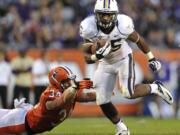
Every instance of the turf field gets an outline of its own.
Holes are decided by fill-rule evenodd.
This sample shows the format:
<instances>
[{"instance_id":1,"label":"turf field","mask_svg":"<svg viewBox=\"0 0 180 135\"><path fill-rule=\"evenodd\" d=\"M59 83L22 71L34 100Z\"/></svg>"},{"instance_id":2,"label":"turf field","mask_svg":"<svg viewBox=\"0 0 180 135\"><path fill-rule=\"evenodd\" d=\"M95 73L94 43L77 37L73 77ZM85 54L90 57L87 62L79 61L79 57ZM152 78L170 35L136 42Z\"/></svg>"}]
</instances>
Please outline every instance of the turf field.
<instances>
[{"instance_id":1,"label":"turf field","mask_svg":"<svg viewBox=\"0 0 180 135\"><path fill-rule=\"evenodd\" d=\"M72 118L68 119L63 123L54 129L50 132L47 132L40 135L114 135L115 129L115 127L105 118ZM131 132L131 135L180 135L180 120L174 119L168 119L164 120L156 119L141 117L125 117L124 120L127 124Z\"/></svg>"}]
</instances>

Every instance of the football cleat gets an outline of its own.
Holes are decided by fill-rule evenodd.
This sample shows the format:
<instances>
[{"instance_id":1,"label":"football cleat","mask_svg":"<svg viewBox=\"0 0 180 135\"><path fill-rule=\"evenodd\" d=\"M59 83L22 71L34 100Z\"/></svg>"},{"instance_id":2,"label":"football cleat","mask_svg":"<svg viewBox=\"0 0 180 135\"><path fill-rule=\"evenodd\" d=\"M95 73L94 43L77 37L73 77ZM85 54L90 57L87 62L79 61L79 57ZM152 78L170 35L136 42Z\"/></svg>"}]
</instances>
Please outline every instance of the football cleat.
<instances>
[{"instance_id":1,"label":"football cleat","mask_svg":"<svg viewBox=\"0 0 180 135\"><path fill-rule=\"evenodd\" d=\"M118 130L115 135L130 135L130 131L128 129L126 130Z\"/></svg>"},{"instance_id":2,"label":"football cleat","mask_svg":"<svg viewBox=\"0 0 180 135\"><path fill-rule=\"evenodd\" d=\"M154 81L153 83L157 84L158 85L158 89L157 94L158 95L162 98L164 98L162 99L168 103L168 104L172 105L173 103L173 98L171 94L164 86L160 81Z\"/></svg>"}]
</instances>

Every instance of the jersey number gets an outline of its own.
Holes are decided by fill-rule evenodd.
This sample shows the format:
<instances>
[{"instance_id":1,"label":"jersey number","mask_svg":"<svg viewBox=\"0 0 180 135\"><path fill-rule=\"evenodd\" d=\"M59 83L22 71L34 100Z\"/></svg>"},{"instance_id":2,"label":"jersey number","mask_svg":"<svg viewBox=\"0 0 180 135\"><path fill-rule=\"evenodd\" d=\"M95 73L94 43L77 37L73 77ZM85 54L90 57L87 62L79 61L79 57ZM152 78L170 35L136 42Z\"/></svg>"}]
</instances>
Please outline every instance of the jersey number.
<instances>
[{"instance_id":1,"label":"jersey number","mask_svg":"<svg viewBox=\"0 0 180 135\"><path fill-rule=\"evenodd\" d=\"M60 119L60 121L63 121L67 116L67 114L66 109L62 109L59 113L60 116L62 116Z\"/></svg>"},{"instance_id":2,"label":"jersey number","mask_svg":"<svg viewBox=\"0 0 180 135\"><path fill-rule=\"evenodd\" d=\"M111 45L113 53L114 52L118 50L119 49L120 49L122 42L121 44L121 39L117 39L115 40L111 40Z\"/></svg>"},{"instance_id":3,"label":"jersey number","mask_svg":"<svg viewBox=\"0 0 180 135\"><path fill-rule=\"evenodd\" d=\"M66 109L61 109L63 110L59 111L59 115L62 117L58 120L60 121L56 123L52 122L51 121L51 126L54 127L58 125L60 123L66 119L67 115Z\"/></svg>"}]
</instances>

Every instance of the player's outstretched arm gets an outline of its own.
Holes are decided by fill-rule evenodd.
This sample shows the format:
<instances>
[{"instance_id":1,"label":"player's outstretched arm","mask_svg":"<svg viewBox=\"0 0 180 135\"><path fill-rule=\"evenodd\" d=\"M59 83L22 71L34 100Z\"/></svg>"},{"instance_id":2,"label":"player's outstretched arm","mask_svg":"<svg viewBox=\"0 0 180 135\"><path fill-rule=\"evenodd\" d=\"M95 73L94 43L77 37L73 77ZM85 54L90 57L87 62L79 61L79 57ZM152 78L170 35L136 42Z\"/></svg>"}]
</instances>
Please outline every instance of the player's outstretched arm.
<instances>
[{"instance_id":1,"label":"player's outstretched arm","mask_svg":"<svg viewBox=\"0 0 180 135\"><path fill-rule=\"evenodd\" d=\"M96 92L93 88L93 82L89 79L86 79L82 80L76 83L78 83L78 85L77 85L79 90L78 90L76 98L76 101L81 102L92 102L96 100Z\"/></svg>"},{"instance_id":2,"label":"player's outstretched arm","mask_svg":"<svg viewBox=\"0 0 180 135\"><path fill-rule=\"evenodd\" d=\"M64 105L69 103L73 103L75 99L77 91L76 87L72 86L68 88L63 92L62 96L59 97L51 101L47 101L46 103L46 107L48 110L52 110L62 107L60 106L64 106Z\"/></svg>"},{"instance_id":3,"label":"player's outstretched arm","mask_svg":"<svg viewBox=\"0 0 180 135\"><path fill-rule=\"evenodd\" d=\"M128 40L132 41L132 42L136 43L139 48L147 57L149 63L149 67L155 72L159 70L160 70L161 66L161 63L158 61L156 59L153 54L150 50L149 46L144 39L138 32L135 31L133 32L128 36Z\"/></svg>"},{"instance_id":4,"label":"player's outstretched arm","mask_svg":"<svg viewBox=\"0 0 180 135\"><path fill-rule=\"evenodd\" d=\"M146 54L149 52L150 52L150 50L149 46L144 39L138 32L135 31L128 36L128 40L129 40L137 44L137 45L142 52Z\"/></svg>"},{"instance_id":5,"label":"player's outstretched arm","mask_svg":"<svg viewBox=\"0 0 180 135\"><path fill-rule=\"evenodd\" d=\"M92 89L86 90L83 89L79 91L77 95L76 100L78 102L92 102L96 101L96 93L95 89Z\"/></svg>"}]
</instances>

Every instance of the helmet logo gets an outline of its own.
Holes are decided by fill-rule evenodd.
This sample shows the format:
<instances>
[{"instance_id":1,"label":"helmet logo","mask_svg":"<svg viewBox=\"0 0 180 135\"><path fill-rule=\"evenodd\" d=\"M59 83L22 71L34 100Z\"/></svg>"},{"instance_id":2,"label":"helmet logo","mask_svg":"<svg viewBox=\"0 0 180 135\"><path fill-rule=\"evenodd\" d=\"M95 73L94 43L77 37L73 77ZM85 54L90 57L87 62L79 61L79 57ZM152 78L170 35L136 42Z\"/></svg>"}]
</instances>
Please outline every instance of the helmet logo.
<instances>
[{"instance_id":1,"label":"helmet logo","mask_svg":"<svg viewBox=\"0 0 180 135\"><path fill-rule=\"evenodd\" d=\"M56 79L58 73L55 71L54 70L52 77L51 78L58 84L59 83Z\"/></svg>"},{"instance_id":2,"label":"helmet logo","mask_svg":"<svg viewBox=\"0 0 180 135\"><path fill-rule=\"evenodd\" d=\"M106 8L110 8L110 0L104 0L104 2L103 7Z\"/></svg>"}]
</instances>

